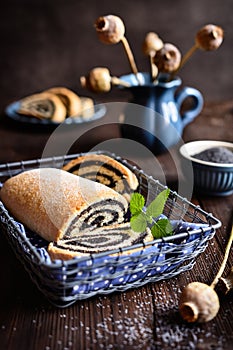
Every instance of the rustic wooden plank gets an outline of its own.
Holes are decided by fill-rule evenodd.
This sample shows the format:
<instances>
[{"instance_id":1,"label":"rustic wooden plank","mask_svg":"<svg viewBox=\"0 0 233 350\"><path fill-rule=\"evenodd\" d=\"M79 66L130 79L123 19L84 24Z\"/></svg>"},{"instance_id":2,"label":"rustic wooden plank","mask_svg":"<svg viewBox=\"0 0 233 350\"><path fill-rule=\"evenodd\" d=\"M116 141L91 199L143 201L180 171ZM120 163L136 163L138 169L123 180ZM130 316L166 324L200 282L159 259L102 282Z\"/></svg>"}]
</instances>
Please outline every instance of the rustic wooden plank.
<instances>
[{"instance_id":1,"label":"rustic wooden plank","mask_svg":"<svg viewBox=\"0 0 233 350\"><path fill-rule=\"evenodd\" d=\"M0 236L0 263L5 268L0 270L2 283L1 288L0 309L0 343L10 350L16 349L20 343L22 349L111 349L212 349L230 349L232 342L233 325L231 321L233 316L232 294L224 297L220 294L221 308L216 318L207 324L199 325L188 325L181 318L178 311L179 298L182 288L192 281L211 282L221 262L224 248L230 231L233 197L215 198L195 195L192 201L221 220L223 224L209 244L205 252L198 257L192 270L173 278L121 293L114 293L110 295L94 297L90 299L76 302L73 306L63 309L58 309L50 305L33 284L28 276L10 249L4 237ZM232 120L232 103L206 106L200 117L185 130L185 137L201 138L206 137L221 139L223 135L223 130ZM29 159L35 155L39 156L49 135L45 132L35 135L26 130L22 135L14 129L9 129L5 126L0 130L0 135L4 141L10 160ZM134 161L152 175L163 178L171 184L177 175L172 162L163 154L151 167L151 157L135 157ZM229 128L223 136L226 141L232 141L232 135ZM210 123L211 134L207 135L208 121L213 119L211 112L218 116ZM231 252L226 271L233 265L233 257ZM223 113L224 127L219 121L220 114ZM1 151L1 160L5 161L6 153ZM24 149L27 142L31 144L30 149ZM158 160L160 168L156 168Z\"/></svg>"}]
</instances>

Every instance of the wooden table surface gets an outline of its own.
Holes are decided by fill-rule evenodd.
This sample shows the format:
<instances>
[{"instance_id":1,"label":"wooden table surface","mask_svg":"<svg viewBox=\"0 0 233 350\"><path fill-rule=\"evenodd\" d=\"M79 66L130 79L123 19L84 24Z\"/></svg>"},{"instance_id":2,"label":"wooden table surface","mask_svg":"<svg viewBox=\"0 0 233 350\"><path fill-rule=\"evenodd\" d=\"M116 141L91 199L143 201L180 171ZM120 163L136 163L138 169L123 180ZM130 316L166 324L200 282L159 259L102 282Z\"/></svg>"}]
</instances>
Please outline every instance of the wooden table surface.
<instances>
[{"instance_id":1,"label":"wooden table surface","mask_svg":"<svg viewBox=\"0 0 233 350\"><path fill-rule=\"evenodd\" d=\"M218 315L211 321L205 324L187 324L181 318L178 311L178 302L182 288L192 281L198 281L211 284L223 258L223 252L231 229L233 201L233 195L225 197L205 197L193 194L191 201L221 220L222 224L204 252L197 259L194 268L173 278L134 289L103 296L99 295L86 300L79 301L67 308L57 308L50 304L44 296L37 289L14 254L5 237L0 232L0 279L1 283L0 294L0 349L16 350L85 349L219 349L232 349L233 339L233 305L232 292L225 296L219 294L221 305ZM123 156L131 157L151 175L161 177L171 188L177 185L177 175L170 164L169 155L165 154L155 157L151 155L146 156L133 152L129 152L120 146L119 140L110 141L119 137L118 126L112 122L112 115L108 109L106 116L102 120L102 127L95 127L95 123L79 127L78 133L83 136L71 146L70 153L90 150L108 148ZM2 114L0 122L0 163L40 158L46 144L54 134L54 130L28 127L12 122ZM201 114L184 131L184 141L199 139L212 139L232 142L233 101L206 104ZM56 134L58 145L73 137L74 130L68 129ZM225 276L233 264L232 250L224 274ZM156 168L153 164L155 160L161 169L156 174ZM58 148L52 149L55 155L62 151Z\"/></svg>"}]
</instances>

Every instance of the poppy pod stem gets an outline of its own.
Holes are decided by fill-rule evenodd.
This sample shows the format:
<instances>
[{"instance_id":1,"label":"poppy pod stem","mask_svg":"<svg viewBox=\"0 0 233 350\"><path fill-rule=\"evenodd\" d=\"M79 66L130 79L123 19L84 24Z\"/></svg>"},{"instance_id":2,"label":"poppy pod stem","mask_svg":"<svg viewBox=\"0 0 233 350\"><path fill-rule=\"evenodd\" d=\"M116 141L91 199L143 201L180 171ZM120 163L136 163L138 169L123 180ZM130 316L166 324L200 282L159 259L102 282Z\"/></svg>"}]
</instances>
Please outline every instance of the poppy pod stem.
<instances>
[{"instance_id":1,"label":"poppy pod stem","mask_svg":"<svg viewBox=\"0 0 233 350\"><path fill-rule=\"evenodd\" d=\"M192 46L185 54L181 60L179 67L173 72L172 73L170 77L170 80L172 80L175 76L191 57L196 51L197 49L198 51L198 47L196 44Z\"/></svg>"},{"instance_id":2,"label":"poppy pod stem","mask_svg":"<svg viewBox=\"0 0 233 350\"><path fill-rule=\"evenodd\" d=\"M142 50L145 55L149 57L150 63L150 68L151 80L154 84L156 78L158 74L158 68L154 62L154 58L156 54L157 51L161 50L163 46L163 42L155 32L148 32L145 37L142 47Z\"/></svg>"},{"instance_id":3,"label":"poppy pod stem","mask_svg":"<svg viewBox=\"0 0 233 350\"><path fill-rule=\"evenodd\" d=\"M121 39L121 41L122 43L126 52L128 58L132 71L134 74L138 74L138 70L135 62L134 57L130 48L128 41L125 36Z\"/></svg>"},{"instance_id":4,"label":"poppy pod stem","mask_svg":"<svg viewBox=\"0 0 233 350\"><path fill-rule=\"evenodd\" d=\"M125 87L130 87L130 84L122 80L117 77L113 76L112 78L111 76L111 82L113 85L117 85Z\"/></svg>"},{"instance_id":5,"label":"poppy pod stem","mask_svg":"<svg viewBox=\"0 0 233 350\"><path fill-rule=\"evenodd\" d=\"M156 79L158 74L158 69L154 62L154 57L153 55L149 55L150 60L150 64L151 74L152 82L155 82Z\"/></svg>"},{"instance_id":6,"label":"poppy pod stem","mask_svg":"<svg viewBox=\"0 0 233 350\"><path fill-rule=\"evenodd\" d=\"M136 75L137 78L138 71L134 58L134 57L129 44L127 39L124 35L121 39L121 41L125 50L127 56L131 67L132 72Z\"/></svg>"},{"instance_id":7,"label":"poppy pod stem","mask_svg":"<svg viewBox=\"0 0 233 350\"><path fill-rule=\"evenodd\" d=\"M233 239L233 225L232 228L231 232L226 248L224 258L221 265L219 270L215 278L211 284L210 287L215 288L215 287L219 280L222 275L225 268L226 264L229 254L231 247L231 246Z\"/></svg>"}]
</instances>

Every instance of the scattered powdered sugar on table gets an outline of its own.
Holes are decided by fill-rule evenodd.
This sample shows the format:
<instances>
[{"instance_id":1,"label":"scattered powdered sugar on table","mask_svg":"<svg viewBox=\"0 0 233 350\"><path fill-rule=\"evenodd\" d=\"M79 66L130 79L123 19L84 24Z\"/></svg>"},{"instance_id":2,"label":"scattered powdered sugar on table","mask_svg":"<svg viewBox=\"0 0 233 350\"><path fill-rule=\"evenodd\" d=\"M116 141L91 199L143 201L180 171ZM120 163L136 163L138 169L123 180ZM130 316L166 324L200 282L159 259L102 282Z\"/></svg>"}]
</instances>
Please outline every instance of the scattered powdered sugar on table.
<instances>
[{"instance_id":1,"label":"scattered powdered sugar on table","mask_svg":"<svg viewBox=\"0 0 233 350\"><path fill-rule=\"evenodd\" d=\"M132 293L125 292L113 295L110 303L107 296L101 296L96 298L96 302L88 301L77 303L77 307L65 310L57 310L56 324L53 324L54 329L60 329L63 337L59 337L53 333L52 328L47 341L45 350L51 350L55 348L59 350L71 350L75 349L82 350L100 349L109 350L113 349L122 350L159 350L163 349L190 350L230 350L229 343L229 335L227 329L231 329L230 309L226 306L233 303L229 299L221 310L221 320L225 325L226 333L222 332L216 327L220 325L214 321L203 324L188 324L182 320L179 314L177 302L169 294L170 288L174 289L173 292L179 294L181 290L176 278L169 281L171 282L169 289L165 280L155 287L152 291L149 287L136 290ZM35 327L38 327L39 320L34 318L32 322Z\"/></svg>"},{"instance_id":2,"label":"scattered powdered sugar on table","mask_svg":"<svg viewBox=\"0 0 233 350\"><path fill-rule=\"evenodd\" d=\"M128 349L126 348L135 349L152 349L154 340L153 329L153 319L150 312L145 312L147 308L151 309L151 297L145 293L139 299L135 294L129 298L123 292L122 297L128 300L130 308L129 309L126 303L123 307L120 301L113 308L118 308L118 312L114 311L114 316L111 311L108 316L104 318L102 322L98 322L95 327L95 339L100 349ZM97 306L102 309L101 301ZM115 343L109 343L115 338Z\"/></svg>"}]
</instances>

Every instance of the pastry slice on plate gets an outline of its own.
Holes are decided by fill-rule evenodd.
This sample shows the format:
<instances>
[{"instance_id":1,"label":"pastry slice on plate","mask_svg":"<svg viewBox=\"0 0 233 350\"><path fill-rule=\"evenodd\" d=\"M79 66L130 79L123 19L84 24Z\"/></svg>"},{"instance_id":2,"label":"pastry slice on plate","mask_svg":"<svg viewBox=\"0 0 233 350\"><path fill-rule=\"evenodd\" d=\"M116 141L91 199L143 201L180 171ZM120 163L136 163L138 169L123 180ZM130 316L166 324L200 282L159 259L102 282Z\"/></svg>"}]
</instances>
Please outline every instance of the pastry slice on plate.
<instances>
[{"instance_id":1,"label":"pastry slice on plate","mask_svg":"<svg viewBox=\"0 0 233 350\"><path fill-rule=\"evenodd\" d=\"M60 123L64 121L67 113L66 108L64 104L59 97L52 93L47 92L43 92L28 96L20 100L19 109L18 107L17 113L21 114L25 116L34 117L40 119L48 119L54 122Z\"/></svg>"},{"instance_id":2,"label":"pastry slice on plate","mask_svg":"<svg viewBox=\"0 0 233 350\"><path fill-rule=\"evenodd\" d=\"M59 97L65 106L67 111L67 116L70 117L75 116L79 116L81 113L82 109L82 105L80 97L74 92L71 90L65 87L53 87L45 91L45 92L49 92L54 94Z\"/></svg>"}]
</instances>

